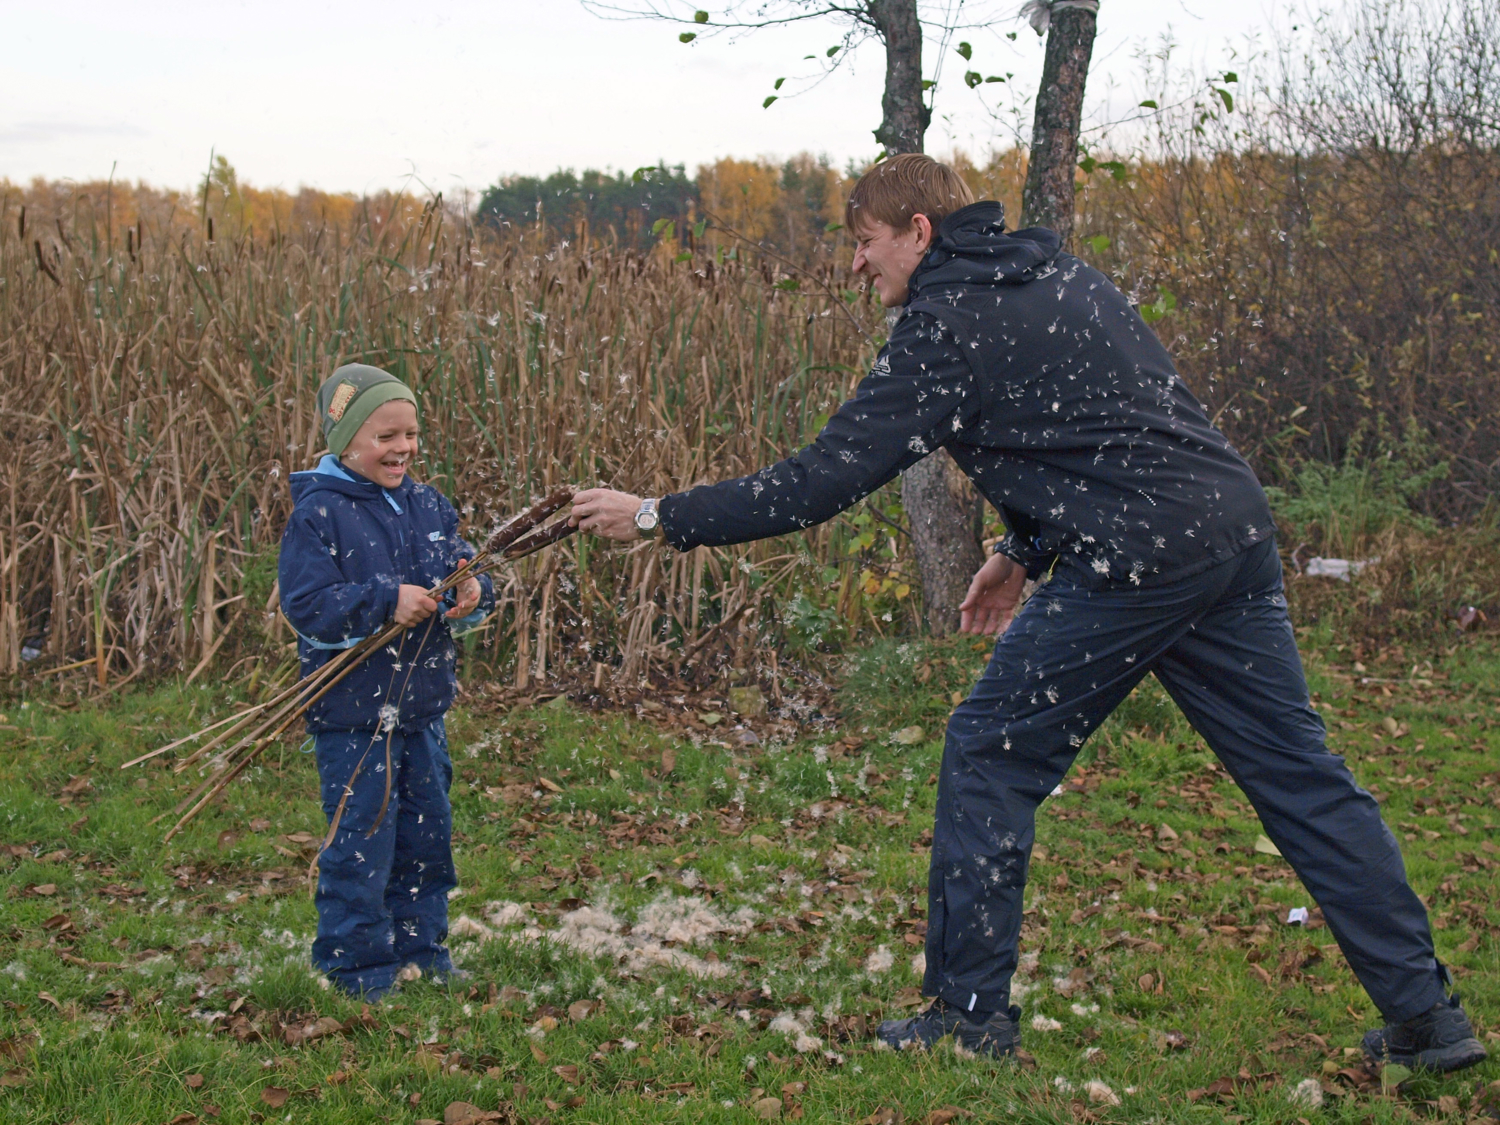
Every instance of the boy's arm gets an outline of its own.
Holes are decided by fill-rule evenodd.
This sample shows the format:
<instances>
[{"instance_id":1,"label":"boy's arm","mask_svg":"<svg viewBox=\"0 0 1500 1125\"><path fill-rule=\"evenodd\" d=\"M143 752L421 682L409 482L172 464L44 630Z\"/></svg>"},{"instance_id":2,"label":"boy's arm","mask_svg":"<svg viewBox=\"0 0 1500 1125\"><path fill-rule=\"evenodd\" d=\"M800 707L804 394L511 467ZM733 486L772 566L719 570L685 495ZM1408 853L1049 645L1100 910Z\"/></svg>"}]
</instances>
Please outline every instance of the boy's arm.
<instances>
[{"instance_id":1,"label":"boy's arm","mask_svg":"<svg viewBox=\"0 0 1500 1125\"><path fill-rule=\"evenodd\" d=\"M877 489L977 421L978 404L972 372L954 340L935 319L922 313L903 317L870 373L861 381L854 395L837 410L811 445L788 458L752 475L667 496L660 504L665 539L679 550L736 543L788 533L825 521Z\"/></svg>"},{"instance_id":2,"label":"boy's arm","mask_svg":"<svg viewBox=\"0 0 1500 1125\"><path fill-rule=\"evenodd\" d=\"M335 561L336 545L326 541L308 513L294 510L282 538L278 569L279 593L283 615L300 635L320 644L341 646L374 633L393 617L399 598L400 580L395 574L378 574L363 583L348 582Z\"/></svg>"}]
</instances>

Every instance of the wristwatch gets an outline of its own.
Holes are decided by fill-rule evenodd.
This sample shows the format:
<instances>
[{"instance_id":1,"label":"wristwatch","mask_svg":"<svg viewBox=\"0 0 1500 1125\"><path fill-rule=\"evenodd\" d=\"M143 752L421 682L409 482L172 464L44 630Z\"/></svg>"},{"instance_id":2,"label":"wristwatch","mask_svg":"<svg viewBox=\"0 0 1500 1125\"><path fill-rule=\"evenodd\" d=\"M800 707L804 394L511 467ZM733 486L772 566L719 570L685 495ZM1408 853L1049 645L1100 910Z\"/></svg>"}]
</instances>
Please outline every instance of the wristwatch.
<instances>
[{"instance_id":1,"label":"wristwatch","mask_svg":"<svg viewBox=\"0 0 1500 1125\"><path fill-rule=\"evenodd\" d=\"M634 518L635 524L642 538L650 539L656 537L659 531L660 519L659 512L657 508L658 500L649 498L642 500L641 505Z\"/></svg>"}]
</instances>

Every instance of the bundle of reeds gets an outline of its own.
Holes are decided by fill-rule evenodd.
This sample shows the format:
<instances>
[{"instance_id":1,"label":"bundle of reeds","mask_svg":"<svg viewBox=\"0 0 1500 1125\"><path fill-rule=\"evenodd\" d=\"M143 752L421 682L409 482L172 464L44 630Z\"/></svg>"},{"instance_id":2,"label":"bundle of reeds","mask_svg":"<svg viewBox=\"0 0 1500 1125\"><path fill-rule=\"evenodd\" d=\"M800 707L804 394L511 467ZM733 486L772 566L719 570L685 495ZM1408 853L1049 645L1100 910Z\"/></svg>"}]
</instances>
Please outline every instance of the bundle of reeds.
<instances>
[{"instance_id":1,"label":"bundle of reeds","mask_svg":"<svg viewBox=\"0 0 1500 1125\"><path fill-rule=\"evenodd\" d=\"M228 724L227 728L175 765L175 772L181 773L218 751L209 776L172 810L179 818L164 839L169 841L261 755L260 754L368 657L398 637L408 628L394 622L351 647L343 650L310 675L265 702L251 706L186 737L123 764L123 770L156 757ZM519 560L571 535L575 530L566 519L542 526L572 500L572 489L560 489L499 527L471 560L466 560L449 576L426 592L437 602L465 580L487 573L505 562Z\"/></svg>"}]
</instances>

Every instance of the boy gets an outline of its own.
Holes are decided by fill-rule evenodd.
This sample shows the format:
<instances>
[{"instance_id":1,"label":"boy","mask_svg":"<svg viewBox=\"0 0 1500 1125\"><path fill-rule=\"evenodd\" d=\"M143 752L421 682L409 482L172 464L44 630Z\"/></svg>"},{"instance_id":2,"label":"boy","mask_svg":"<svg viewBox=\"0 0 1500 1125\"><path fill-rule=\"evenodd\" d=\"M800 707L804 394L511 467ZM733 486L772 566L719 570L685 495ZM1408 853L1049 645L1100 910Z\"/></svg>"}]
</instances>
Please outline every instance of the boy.
<instances>
[{"instance_id":1,"label":"boy","mask_svg":"<svg viewBox=\"0 0 1500 1125\"><path fill-rule=\"evenodd\" d=\"M782 534L830 519L941 445L1001 512L1009 532L975 577L961 610L964 631L1002 634L980 682L950 718L940 774L930 871L925 994L936 999L923 1015L881 1024L878 1037L892 1047L929 1046L947 1035L974 1052L1000 1056L1016 1049L1020 1011L1009 1003L1037 807L1061 780L1086 739L1149 671L1157 676L1251 799L1268 834L1312 892L1353 970L1389 1023L1363 1039L1369 1058L1448 1071L1486 1058L1435 954L1425 909L1407 882L1401 856L1375 802L1324 744L1324 726L1309 700L1282 589L1271 514L1258 480L1180 381L1165 349L1108 278L1063 250L1055 233L1039 228L1006 233L999 203L976 202L956 172L918 153L878 163L851 191L845 222L858 239L853 267L900 316L871 371L810 447L757 474L652 500L600 488L576 494L572 519L582 529L622 540L662 532L679 551ZM1035 596L1016 612L1023 582L1050 574Z\"/></svg>"},{"instance_id":2,"label":"boy","mask_svg":"<svg viewBox=\"0 0 1500 1125\"><path fill-rule=\"evenodd\" d=\"M443 718L456 692L454 632L475 625L493 607L493 586L486 575L458 586L456 603L445 611L424 592L476 553L457 533L457 512L435 488L410 481L408 471L419 447L415 395L383 369L358 364L342 366L319 388L317 406L328 451L314 470L291 474L290 485L295 506L280 544L279 583L282 612L296 631L304 676L394 619L408 631L358 666L307 712L307 730L313 735L324 812L337 829L320 857L316 902L319 920L312 960L342 991L371 1000L383 998L398 982L426 973L442 981L454 972L447 948L447 893L457 885L451 850L451 812L448 796L452 773Z\"/></svg>"}]
</instances>

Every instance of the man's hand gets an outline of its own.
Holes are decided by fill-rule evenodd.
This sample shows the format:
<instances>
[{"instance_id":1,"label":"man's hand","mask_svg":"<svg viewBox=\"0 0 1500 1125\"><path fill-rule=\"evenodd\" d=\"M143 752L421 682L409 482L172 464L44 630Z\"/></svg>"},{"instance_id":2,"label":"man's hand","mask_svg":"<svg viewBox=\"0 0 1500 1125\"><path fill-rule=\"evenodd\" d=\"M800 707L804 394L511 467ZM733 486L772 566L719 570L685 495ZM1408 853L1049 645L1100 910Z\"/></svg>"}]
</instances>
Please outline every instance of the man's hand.
<instances>
[{"instance_id":1,"label":"man's hand","mask_svg":"<svg viewBox=\"0 0 1500 1125\"><path fill-rule=\"evenodd\" d=\"M449 618L460 618L468 615L477 607L482 593L480 584L475 577L465 578L456 588L457 594L456 604L446 612L445 616Z\"/></svg>"},{"instance_id":2,"label":"man's hand","mask_svg":"<svg viewBox=\"0 0 1500 1125\"><path fill-rule=\"evenodd\" d=\"M1026 576L1024 568L1006 556L994 553L974 576L965 599L962 603L960 630L969 633L990 635L1002 633L1012 619L1021 595Z\"/></svg>"},{"instance_id":3,"label":"man's hand","mask_svg":"<svg viewBox=\"0 0 1500 1125\"><path fill-rule=\"evenodd\" d=\"M599 488L580 491L574 497L569 523L583 531L618 541L634 541L641 537L634 520L641 506L641 499L633 495L608 489Z\"/></svg>"},{"instance_id":4,"label":"man's hand","mask_svg":"<svg viewBox=\"0 0 1500 1125\"><path fill-rule=\"evenodd\" d=\"M411 584L402 584L399 588L397 607L393 616L397 624L410 628L424 621L439 609L438 603L426 594L424 587Z\"/></svg>"}]
</instances>

